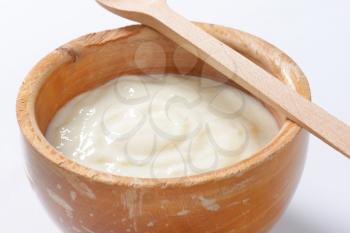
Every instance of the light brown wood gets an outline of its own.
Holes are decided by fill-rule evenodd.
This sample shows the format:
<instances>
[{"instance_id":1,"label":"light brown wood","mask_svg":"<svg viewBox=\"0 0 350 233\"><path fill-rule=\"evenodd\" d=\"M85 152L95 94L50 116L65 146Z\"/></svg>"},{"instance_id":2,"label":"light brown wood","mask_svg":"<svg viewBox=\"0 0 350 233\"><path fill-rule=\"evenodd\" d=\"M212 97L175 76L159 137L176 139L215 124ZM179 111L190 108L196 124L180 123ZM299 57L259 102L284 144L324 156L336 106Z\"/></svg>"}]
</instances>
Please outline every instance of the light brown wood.
<instances>
[{"instance_id":1,"label":"light brown wood","mask_svg":"<svg viewBox=\"0 0 350 233\"><path fill-rule=\"evenodd\" d=\"M199 60L193 65L194 56L184 50L180 53L176 44L152 29L141 25L90 34L69 42L51 53L39 62L28 75L22 86L17 99L17 115L19 124L26 141L26 169L34 189L53 219L65 233L115 233L124 232L177 233L181 232L196 233L200 232L217 233L267 233L286 208L295 190L303 169L307 144L307 133L294 123L286 119L281 112L274 110L274 114L281 125L280 133L270 143L246 160L238 164L212 172L195 176L167 179L138 179L107 174L87 168L68 159L48 143L43 134L52 118L61 106L77 95L124 74L159 73L174 73L185 72L189 74L225 81L226 77ZM309 86L302 72L292 60L273 46L253 36L236 30L214 25L200 24L201 28L265 69L277 78L306 98L310 98ZM162 53L143 45L152 42L164 50L166 60L160 58ZM142 55L139 61L143 69L135 63L135 54L138 50ZM230 80L228 84L235 85Z\"/></svg>"},{"instance_id":2,"label":"light brown wood","mask_svg":"<svg viewBox=\"0 0 350 233\"><path fill-rule=\"evenodd\" d=\"M164 0L140 0L136 1L120 0L97 0L100 4L109 10L119 15L145 24L157 30L209 64L214 68L247 90L260 99L270 104L282 112L289 118L346 156L350 158L350 127L327 112L315 104L299 95L293 90L276 79L269 73L226 45L222 43L170 9Z\"/></svg>"}]
</instances>

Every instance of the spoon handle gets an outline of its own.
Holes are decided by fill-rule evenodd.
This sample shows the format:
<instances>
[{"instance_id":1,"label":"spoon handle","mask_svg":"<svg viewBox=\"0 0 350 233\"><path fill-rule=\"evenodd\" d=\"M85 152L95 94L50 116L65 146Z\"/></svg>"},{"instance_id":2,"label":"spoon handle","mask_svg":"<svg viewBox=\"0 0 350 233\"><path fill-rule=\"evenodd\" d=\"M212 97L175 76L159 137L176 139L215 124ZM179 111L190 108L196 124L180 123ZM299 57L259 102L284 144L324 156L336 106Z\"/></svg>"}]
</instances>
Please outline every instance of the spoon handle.
<instances>
[{"instance_id":1,"label":"spoon handle","mask_svg":"<svg viewBox=\"0 0 350 233\"><path fill-rule=\"evenodd\" d=\"M350 127L327 112L315 104L309 101L284 84L269 73L240 54L215 38L202 30L169 8L163 0L160 4L156 4L147 10L146 14L133 18L138 21L144 23L160 32L190 52L199 57L221 73L247 90L260 99L268 103L285 114L288 118L307 130L346 156L350 158Z\"/></svg>"}]
</instances>

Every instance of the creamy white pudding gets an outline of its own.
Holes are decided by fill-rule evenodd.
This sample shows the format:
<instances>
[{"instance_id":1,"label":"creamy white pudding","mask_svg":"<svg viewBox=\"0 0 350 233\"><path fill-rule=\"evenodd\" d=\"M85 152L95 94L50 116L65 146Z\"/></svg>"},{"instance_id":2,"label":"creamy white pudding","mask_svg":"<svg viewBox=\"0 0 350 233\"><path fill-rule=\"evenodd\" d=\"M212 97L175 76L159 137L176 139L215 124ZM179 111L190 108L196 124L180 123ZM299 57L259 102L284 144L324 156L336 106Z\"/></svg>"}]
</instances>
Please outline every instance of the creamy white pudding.
<instances>
[{"instance_id":1,"label":"creamy white pudding","mask_svg":"<svg viewBox=\"0 0 350 233\"><path fill-rule=\"evenodd\" d=\"M104 85L77 96L60 109L48 127L46 134L47 140L67 157L85 166L102 171L124 176L150 178L180 177L206 172L232 165L247 158L266 145L277 133L279 129L275 118L259 101L236 88L222 83L203 78L170 74L146 76L124 76L113 80Z\"/></svg>"}]
</instances>

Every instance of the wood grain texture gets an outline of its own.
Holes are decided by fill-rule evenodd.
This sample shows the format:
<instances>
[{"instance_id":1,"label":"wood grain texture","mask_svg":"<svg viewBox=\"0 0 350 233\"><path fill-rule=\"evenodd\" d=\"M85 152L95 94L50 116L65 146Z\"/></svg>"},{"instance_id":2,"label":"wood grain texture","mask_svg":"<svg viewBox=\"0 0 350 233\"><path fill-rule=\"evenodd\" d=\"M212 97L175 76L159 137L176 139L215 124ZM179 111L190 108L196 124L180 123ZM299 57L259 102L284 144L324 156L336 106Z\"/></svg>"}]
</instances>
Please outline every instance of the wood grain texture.
<instances>
[{"instance_id":1,"label":"wood grain texture","mask_svg":"<svg viewBox=\"0 0 350 233\"><path fill-rule=\"evenodd\" d=\"M43 134L52 118L61 106L78 94L98 86L122 74L163 73L183 73L225 81L226 77L199 60L193 63L195 56L184 50L179 52L176 44L150 28L143 26L130 26L130 27L90 34L74 40L54 51L39 62L28 75L21 88L17 101L17 115L19 124L26 141L26 164L28 175L33 187L53 219L65 233L96 233L143 232L158 233L164 232L175 233L181 232L236 233L263 233L268 231L284 211L293 194L302 173L307 143L307 133L294 123L285 119L284 113L271 109L281 125L281 130L271 143L241 163L209 173L188 177L165 179L142 179L118 176L92 170L67 159L47 142ZM271 45L253 36L236 30L214 25L200 24L200 27L262 67L305 97L310 98L309 86L302 72L290 58ZM159 59L162 55L143 43L153 43L161 48L165 55L165 64ZM142 54L137 65L134 57L137 51ZM227 80L227 84L234 85L233 81Z\"/></svg>"},{"instance_id":2,"label":"wood grain texture","mask_svg":"<svg viewBox=\"0 0 350 233\"><path fill-rule=\"evenodd\" d=\"M177 43L192 53L204 60L218 71L244 88L260 99L268 103L285 114L289 118L346 156L350 158L350 127L330 114L320 107L301 96L292 89L275 78L269 73L223 43L208 34L184 18L173 11L167 6L166 1L155 1L145 0L137 1L115 0L98 0L101 4L109 10L122 16L145 24L152 27Z\"/></svg>"}]
</instances>

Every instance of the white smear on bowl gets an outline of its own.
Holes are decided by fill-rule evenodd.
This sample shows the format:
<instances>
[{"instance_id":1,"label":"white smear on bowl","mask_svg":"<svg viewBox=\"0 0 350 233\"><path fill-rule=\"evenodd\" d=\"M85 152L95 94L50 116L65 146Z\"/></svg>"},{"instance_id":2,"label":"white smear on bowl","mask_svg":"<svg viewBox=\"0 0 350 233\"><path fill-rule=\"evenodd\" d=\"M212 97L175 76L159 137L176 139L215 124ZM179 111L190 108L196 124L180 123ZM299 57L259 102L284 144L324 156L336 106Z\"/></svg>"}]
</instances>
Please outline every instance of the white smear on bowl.
<instances>
[{"instance_id":1,"label":"white smear on bowl","mask_svg":"<svg viewBox=\"0 0 350 233\"><path fill-rule=\"evenodd\" d=\"M56 193L49 189L47 189L47 191L50 197L54 202L65 210L67 216L71 218L73 218L73 213L74 209L62 198Z\"/></svg>"},{"instance_id":2,"label":"white smear on bowl","mask_svg":"<svg viewBox=\"0 0 350 233\"><path fill-rule=\"evenodd\" d=\"M206 209L210 211L218 211L220 209L220 205L217 204L215 199L211 199L203 197L204 196L199 196L198 198L200 201L202 206Z\"/></svg>"}]
</instances>

